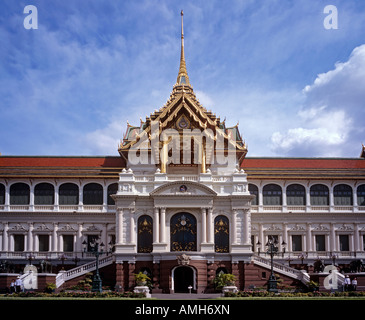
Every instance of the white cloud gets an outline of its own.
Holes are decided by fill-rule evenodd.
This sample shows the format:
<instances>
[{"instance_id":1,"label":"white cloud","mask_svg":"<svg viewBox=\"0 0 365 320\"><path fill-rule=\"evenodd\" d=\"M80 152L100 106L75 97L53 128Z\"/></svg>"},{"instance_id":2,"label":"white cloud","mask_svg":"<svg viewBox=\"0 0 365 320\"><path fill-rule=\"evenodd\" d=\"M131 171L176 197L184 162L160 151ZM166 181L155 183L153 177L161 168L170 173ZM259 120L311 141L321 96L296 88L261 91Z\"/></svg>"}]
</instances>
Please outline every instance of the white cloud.
<instances>
[{"instance_id":1,"label":"white cloud","mask_svg":"<svg viewBox=\"0 0 365 320\"><path fill-rule=\"evenodd\" d=\"M84 143L85 147L88 149L90 154L109 155L117 155L118 145L122 136L121 128L123 124L119 121L114 121L110 123L104 128L100 129L87 133L84 137L80 138Z\"/></svg>"},{"instance_id":2,"label":"white cloud","mask_svg":"<svg viewBox=\"0 0 365 320\"><path fill-rule=\"evenodd\" d=\"M365 117L365 110L364 106L365 96L365 44L354 49L348 61L341 63L336 63L334 69L318 75L314 82L304 88L303 93L305 99L303 107L298 113L299 122L297 127L291 127L286 132L276 131L272 134L271 140L273 144L272 148L277 153L283 155L304 156L310 151L313 156L328 156L357 157L360 151L361 143L365 137L364 121Z\"/></svg>"}]
</instances>

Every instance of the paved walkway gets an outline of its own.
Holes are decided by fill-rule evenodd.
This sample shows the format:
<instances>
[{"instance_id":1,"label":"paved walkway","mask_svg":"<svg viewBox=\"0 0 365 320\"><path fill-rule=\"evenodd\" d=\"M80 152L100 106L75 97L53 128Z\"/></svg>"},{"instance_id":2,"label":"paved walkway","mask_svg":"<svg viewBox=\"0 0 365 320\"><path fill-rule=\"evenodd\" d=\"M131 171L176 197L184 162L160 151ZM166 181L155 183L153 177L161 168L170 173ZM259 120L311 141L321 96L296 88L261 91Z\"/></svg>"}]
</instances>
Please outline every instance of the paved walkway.
<instances>
[{"instance_id":1,"label":"paved walkway","mask_svg":"<svg viewBox=\"0 0 365 320\"><path fill-rule=\"evenodd\" d=\"M152 294L151 297L156 299L167 300L189 300L208 299L215 299L221 297L221 293L213 293L201 294L197 294L191 293L193 294L185 293L176 293L172 294Z\"/></svg>"}]
</instances>

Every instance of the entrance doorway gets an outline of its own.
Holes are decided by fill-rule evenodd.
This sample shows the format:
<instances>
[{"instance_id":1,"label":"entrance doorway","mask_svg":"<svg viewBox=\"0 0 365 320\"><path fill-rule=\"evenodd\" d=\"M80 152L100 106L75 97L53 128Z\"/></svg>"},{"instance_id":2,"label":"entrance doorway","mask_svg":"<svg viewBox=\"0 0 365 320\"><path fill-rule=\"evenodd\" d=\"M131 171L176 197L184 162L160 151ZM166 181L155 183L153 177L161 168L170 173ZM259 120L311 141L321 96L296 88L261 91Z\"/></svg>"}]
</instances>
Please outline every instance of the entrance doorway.
<instances>
[{"instance_id":1,"label":"entrance doorway","mask_svg":"<svg viewBox=\"0 0 365 320\"><path fill-rule=\"evenodd\" d=\"M189 288L187 287L191 286L193 291L194 290L196 289L195 284L195 273L193 268L185 266L180 266L173 269L173 288L175 293L189 293Z\"/></svg>"}]
</instances>

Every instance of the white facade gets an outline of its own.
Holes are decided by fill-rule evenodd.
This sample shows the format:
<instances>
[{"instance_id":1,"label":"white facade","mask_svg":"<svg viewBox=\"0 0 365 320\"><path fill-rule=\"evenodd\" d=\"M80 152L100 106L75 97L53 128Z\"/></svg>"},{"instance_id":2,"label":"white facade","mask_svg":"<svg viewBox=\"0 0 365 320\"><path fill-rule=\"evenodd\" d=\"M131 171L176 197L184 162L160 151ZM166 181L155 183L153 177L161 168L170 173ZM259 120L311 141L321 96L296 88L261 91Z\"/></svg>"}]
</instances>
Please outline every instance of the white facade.
<instances>
[{"instance_id":1,"label":"white facade","mask_svg":"<svg viewBox=\"0 0 365 320\"><path fill-rule=\"evenodd\" d=\"M229 260L245 260L250 256L252 244L255 252L264 252L268 235L278 236L279 250L284 253L283 240L286 244L285 254L277 256L277 259L296 259L303 254L307 262L319 257L329 259L334 255L343 262L356 258L364 257L365 220L363 215L365 207L357 205L356 188L362 183L355 181L307 181L253 180L248 182L258 186L259 194L259 204L251 206L246 174L241 171L230 175L215 175L211 173L190 175L153 173L149 175L124 170L120 175L118 192L115 198L117 205L107 205L107 187L117 181L110 179L98 182L103 186L103 205L83 205L83 186L94 180L44 180L32 179L0 180L5 187L5 203L0 206L0 238L1 258L25 259L30 252L37 259L45 258L58 259L62 252L71 259L74 255L87 259L89 254L83 254L82 242L90 235L99 235L105 245L115 240L117 256L133 260L154 258L170 254L170 219L176 213L182 211L191 213L197 220L197 251L190 254L206 255L212 258L215 254ZM137 254L137 221L141 215L149 215L153 221L153 252L149 254ZM228 254L217 254L214 250L214 219L219 215L225 215L229 221L230 249ZM79 205L58 205L58 187L67 181L79 185ZM55 203L51 205L34 205L34 187L41 182L47 182L55 186ZM10 191L11 184L22 181L30 186L30 203L26 205L10 205ZM287 206L286 201L286 187L294 183L302 184L306 189L306 206ZM318 182L329 187L330 206L314 206L310 204L310 187ZM283 187L282 205L271 206L263 205L263 187L271 182ZM340 183L351 185L353 189L353 205L340 206L334 204L334 187ZM64 252L63 236L73 236L73 252ZM49 244L47 252L39 250L39 240L42 235L49 236ZM17 235L23 235L24 242L23 251L16 251L15 240ZM293 235L300 236L301 250L295 251L293 247ZM316 236L324 236L324 250L317 251ZM188 187L186 192L179 192L180 185ZM347 248L340 242L347 238L348 243Z\"/></svg>"}]
</instances>

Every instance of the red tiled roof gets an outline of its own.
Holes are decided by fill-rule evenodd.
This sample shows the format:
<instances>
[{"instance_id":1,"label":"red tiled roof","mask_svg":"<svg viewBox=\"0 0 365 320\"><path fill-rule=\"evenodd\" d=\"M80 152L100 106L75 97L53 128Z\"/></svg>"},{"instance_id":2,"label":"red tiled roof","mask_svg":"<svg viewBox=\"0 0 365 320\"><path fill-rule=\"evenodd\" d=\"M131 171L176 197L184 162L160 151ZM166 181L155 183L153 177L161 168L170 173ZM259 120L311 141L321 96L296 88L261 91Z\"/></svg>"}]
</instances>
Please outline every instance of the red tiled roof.
<instances>
[{"instance_id":1,"label":"red tiled roof","mask_svg":"<svg viewBox=\"0 0 365 320\"><path fill-rule=\"evenodd\" d=\"M122 168L126 166L125 160L121 157L117 156L97 157L68 156L63 157L51 156L0 156L0 167L89 167L112 168ZM279 168L291 168L296 169L300 168L317 169L365 169L365 159L357 158L348 159L344 158L254 158L246 157L240 166L245 169L264 168Z\"/></svg>"},{"instance_id":2,"label":"red tiled roof","mask_svg":"<svg viewBox=\"0 0 365 320\"><path fill-rule=\"evenodd\" d=\"M351 158L353 159L345 158L250 158L248 157L243 160L241 167L245 169L264 168L286 168L323 169L365 169L365 159L357 158Z\"/></svg>"},{"instance_id":3,"label":"red tiled roof","mask_svg":"<svg viewBox=\"0 0 365 320\"><path fill-rule=\"evenodd\" d=\"M125 167L125 160L119 156L113 157L61 157L33 156L0 156L0 167L92 167L111 168L115 167L117 168L121 168Z\"/></svg>"}]
</instances>

